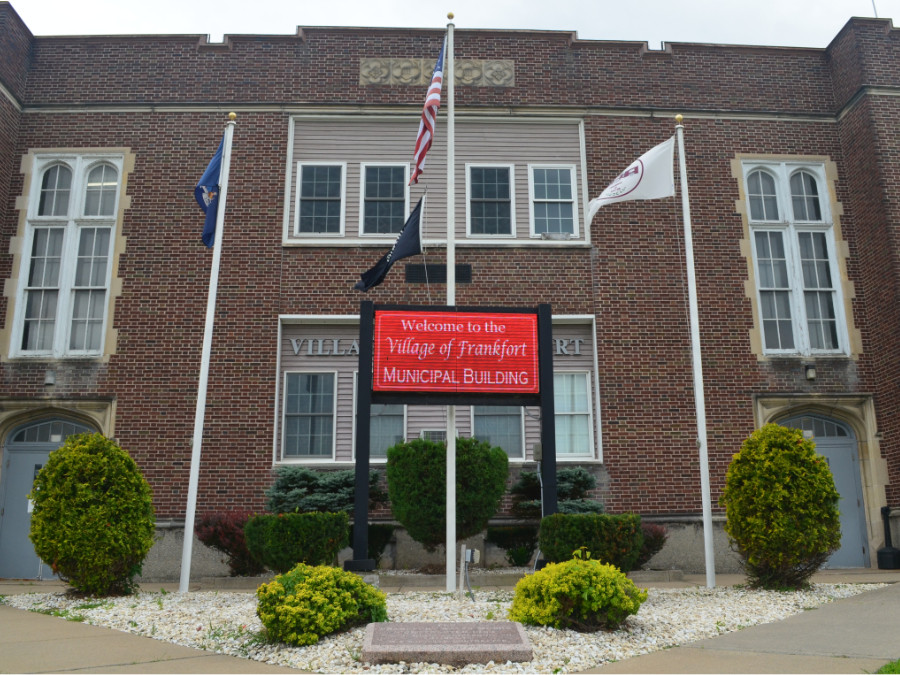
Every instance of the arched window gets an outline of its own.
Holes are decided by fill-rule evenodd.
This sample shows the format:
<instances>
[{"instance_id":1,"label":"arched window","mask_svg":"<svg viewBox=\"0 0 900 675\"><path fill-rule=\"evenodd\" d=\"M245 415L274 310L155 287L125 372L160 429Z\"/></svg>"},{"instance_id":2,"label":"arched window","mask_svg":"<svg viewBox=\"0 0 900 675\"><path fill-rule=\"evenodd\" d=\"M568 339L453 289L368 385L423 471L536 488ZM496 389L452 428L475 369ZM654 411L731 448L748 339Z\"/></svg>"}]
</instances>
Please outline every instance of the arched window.
<instances>
[{"instance_id":1,"label":"arched window","mask_svg":"<svg viewBox=\"0 0 900 675\"><path fill-rule=\"evenodd\" d=\"M62 165L53 165L44 172L41 184L41 191L38 209L38 216L67 216L72 182L72 171Z\"/></svg>"},{"instance_id":2,"label":"arched window","mask_svg":"<svg viewBox=\"0 0 900 675\"><path fill-rule=\"evenodd\" d=\"M82 424L60 419L40 421L21 427L12 434L10 442L17 445L29 443L42 444L57 443L61 444L68 436L83 433L92 433L94 430Z\"/></svg>"},{"instance_id":3,"label":"arched window","mask_svg":"<svg viewBox=\"0 0 900 675\"><path fill-rule=\"evenodd\" d=\"M775 179L771 175L761 170L751 172L747 180L751 219L755 221L778 221L779 217Z\"/></svg>"},{"instance_id":4,"label":"arched window","mask_svg":"<svg viewBox=\"0 0 900 675\"><path fill-rule=\"evenodd\" d=\"M93 168L88 174L86 186L84 209L84 216L114 216L118 184L118 173L115 168L107 164L102 164Z\"/></svg>"},{"instance_id":5,"label":"arched window","mask_svg":"<svg viewBox=\"0 0 900 675\"><path fill-rule=\"evenodd\" d=\"M790 181L793 211L795 220L804 221L822 221L822 216L816 179L813 175L805 171L798 171L792 175Z\"/></svg>"}]
</instances>

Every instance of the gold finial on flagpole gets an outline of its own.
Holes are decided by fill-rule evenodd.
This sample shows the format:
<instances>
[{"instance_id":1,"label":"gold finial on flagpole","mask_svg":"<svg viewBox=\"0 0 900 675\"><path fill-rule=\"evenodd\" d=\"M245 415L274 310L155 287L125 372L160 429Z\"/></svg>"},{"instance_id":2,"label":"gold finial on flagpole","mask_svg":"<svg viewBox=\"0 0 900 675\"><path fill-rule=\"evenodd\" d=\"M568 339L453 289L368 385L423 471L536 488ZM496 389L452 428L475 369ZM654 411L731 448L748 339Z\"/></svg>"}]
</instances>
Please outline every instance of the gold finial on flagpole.
<instances>
[{"instance_id":1,"label":"gold finial on flagpole","mask_svg":"<svg viewBox=\"0 0 900 675\"><path fill-rule=\"evenodd\" d=\"M680 113L675 116L675 120L678 125L682 124L683 117Z\"/></svg>"},{"instance_id":2,"label":"gold finial on flagpole","mask_svg":"<svg viewBox=\"0 0 900 675\"><path fill-rule=\"evenodd\" d=\"M447 18L452 21L454 19L454 15L452 11L447 14Z\"/></svg>"},{"instance_id":3,"label":"gold finial on flagpole","mask_svg":"<svg viewBox=\"0 0 900 675\"><path fill-rule=\"evenodd\" d=\"M236 113L232 112L231 111L228 115L228 119L233 122L236 118Z\"/></svg>"}]
</instances>

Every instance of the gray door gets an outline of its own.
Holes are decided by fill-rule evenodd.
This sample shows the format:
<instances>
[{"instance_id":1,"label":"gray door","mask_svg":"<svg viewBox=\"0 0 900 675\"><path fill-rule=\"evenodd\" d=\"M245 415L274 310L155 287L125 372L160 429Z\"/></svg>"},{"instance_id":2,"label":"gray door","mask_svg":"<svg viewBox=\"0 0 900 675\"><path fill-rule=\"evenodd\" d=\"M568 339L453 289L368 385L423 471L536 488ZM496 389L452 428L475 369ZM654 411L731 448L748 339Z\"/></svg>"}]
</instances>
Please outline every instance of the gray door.
<instances>
[{"instance_id":1,"label":"gray door","mask_svg":"<svg viewBox=\"0 0 900 675\"><path fill-rule=\"evenodd\" d=\"M2 471L0 475L0 578L54 578L53 572L38 557L29 538L30 526L30 505L27 497L39 470L45 465L50 453L61 445L68 435L93 431L82 425L62 420L47 420L14 429L4 445L2 455Z\"/></svg>"},{"instance_id":2,"label":"gray door","mask_svg":"<svg viewBox=\"0 0 900 675\"><path fill-rule=\"evenodd\" d=\"M783 421L782 425L803 430L805 436L816 442L816 451L825 457L833 474L836 488L840 495L839 508L842 539L840 548L826 561L825 568L852 568L869 566L864 503L861 482L858 446L852 429L836 421L813 415L804 415Z\"/></svg>"}]
</instances>

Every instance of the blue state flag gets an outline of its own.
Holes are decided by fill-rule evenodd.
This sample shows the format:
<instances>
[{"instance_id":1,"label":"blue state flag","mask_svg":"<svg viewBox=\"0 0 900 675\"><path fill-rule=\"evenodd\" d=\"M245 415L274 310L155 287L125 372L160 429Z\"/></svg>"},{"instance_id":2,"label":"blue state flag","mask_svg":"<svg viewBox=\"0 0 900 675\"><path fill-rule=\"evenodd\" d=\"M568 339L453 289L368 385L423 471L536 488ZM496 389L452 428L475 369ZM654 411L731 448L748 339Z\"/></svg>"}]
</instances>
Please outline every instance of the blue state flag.
<instances>
[{"instance_id":1,"label":"blue state flag","mask_svg":"<svg viewBox=\"0 0 900 675\"><path fill-rule=\"evenodd\" d=\"M224 137L200 180L195 188L195 197L202 211L206 214L202 237L203 243L210 248L214 245L218 203L220 190L219 184L224 144Z\"/></svg>"},{"instance_id":2,"label":"blue state flag","mask_svg":"<svg viewBox=\"0 0 900 675\"><path fill-rule=\"evenodd\" d=\"M422 253L420 230L420 218L422 203L421 197L400 232L392 249L386 254L370 269L360 275L361 280L353 287L357 290L365 292L381 283L395 261Z\"/></svg>"}]
</instances>

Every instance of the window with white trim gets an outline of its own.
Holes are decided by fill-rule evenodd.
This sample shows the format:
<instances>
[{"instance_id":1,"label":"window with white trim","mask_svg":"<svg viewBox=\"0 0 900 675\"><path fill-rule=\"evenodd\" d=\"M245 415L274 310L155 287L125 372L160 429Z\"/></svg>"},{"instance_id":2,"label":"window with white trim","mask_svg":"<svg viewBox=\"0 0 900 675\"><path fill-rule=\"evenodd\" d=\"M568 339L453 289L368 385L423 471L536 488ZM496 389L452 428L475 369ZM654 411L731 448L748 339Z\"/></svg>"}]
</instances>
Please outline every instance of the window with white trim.
<instances>
[{"instance_id":1,"label":"window with white trim","mask_svg":"<svg viewBox=\"0 0 900 675\"><path fill-rule=\"evenodd\" d=\"M285 375L282 459L333 459L335 450L336 396L337 372L287 372Z\"/></svg>"},{"instance_id":2,"label":"window with white trim","mask_svg":"<svg viewBox=\"0 0 900 675\"><path fill-rule=\"evenodd\" d=\"M770 354L795 354L840 353L846 351L847 333L842 307L833 224L827 199L826 180L823 166L782 162L761 163L744 163L744 171L755 274L758 309L764 352Z\"/></svg>"},{"instance_id":3,"label":"window with white trim","mask_svg":"<svg viewBox=\"0 0 900 675\"><path fill-rule=\"evenodd\" d=\"M12 355L49 357L98 356L103 353L110 297L112 244L117 215L123 163L123 156L35 156L32 184L38 186L29 196L28 215L22 270L18 288Z\"/></svg>"},{"instance_id":4,"label":"window with white trim","mask_svg":"<svg viewBox=\"0 0 900 675\"><path fill-rule=\"evenodd\" d=\"M511 165L473 165L467 167L467 217L468 235L473 236L492 236L511 237L515 236L514 202L514 171Z\"/></svg>"},{"instance_id":5,"label":"window with white trim","mask_svg":"<svg viewBox=\"0 0 900 675\"><path fill-rule=\"evenodd\" d=\"M295 234L300 235L322 234L329 235L342 235L344 231L344 193L346 181L346 166L342 164L328 164L298 163L295 214Z\"/></svg>"},{"instance_id":6,"label":"window with white trim","mask_svg":"<svg viewBox=\"0 0 900 675\"><path fill-rule=\"evenodd\" d=\"M577 211L574 186L575 170L573 166L531 166L529 172L531 231L532 236L577 235L575 216Z\"/></svg>"},{"instance_id":7,"label":"window with white trim","mask_svg":"<svg viewBox=\"0 0 900 675\"><path fill-rule=\"evenodd\" d=\"M373 165L361 164L362 179L361 202L360 212L362 220L361 233L366 234L398 234L405 223L408 211L408 196L407 189L409 164L383 165Z\"/></svg>"},{"instance_id":8,"label":"window with white trim","mask_svg":"<svg viewBox=\"0 0 900 675\"><path fill-rule=\"evenodd\" d=\"M473 405L472 410L472 423L473 435L476 439L489 443L491 447L499 447L503 449L510 459L519 460L524 459L523 425L523 408L519 406L489 406Z\"/></svg>"},{"instance_id":9,"label":"window with white trim","mask_svg":"<svg viewBox=\"0 0 900 675\"><path fill-rule=\"evenodd\" d=\"M590 372L554 372L554 396L557 457L589 456L593 454L590 388Z\"/></svg>"}]
</instances>

